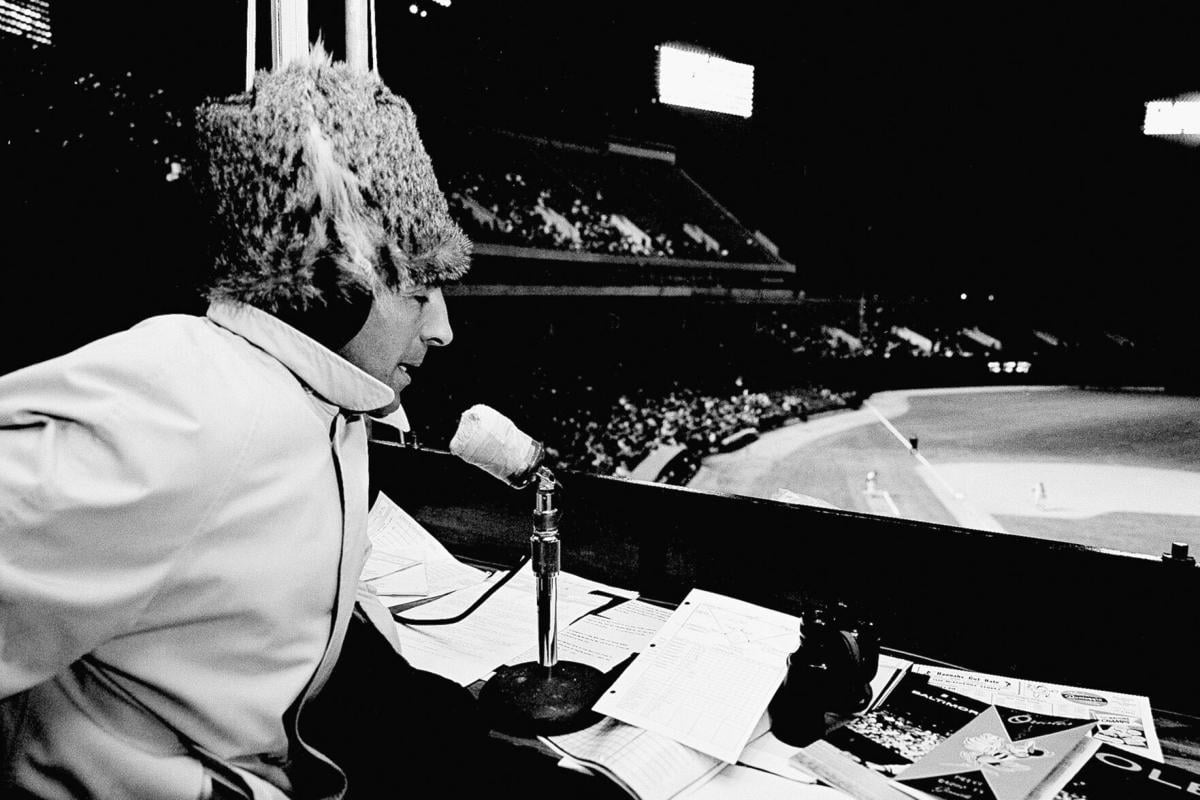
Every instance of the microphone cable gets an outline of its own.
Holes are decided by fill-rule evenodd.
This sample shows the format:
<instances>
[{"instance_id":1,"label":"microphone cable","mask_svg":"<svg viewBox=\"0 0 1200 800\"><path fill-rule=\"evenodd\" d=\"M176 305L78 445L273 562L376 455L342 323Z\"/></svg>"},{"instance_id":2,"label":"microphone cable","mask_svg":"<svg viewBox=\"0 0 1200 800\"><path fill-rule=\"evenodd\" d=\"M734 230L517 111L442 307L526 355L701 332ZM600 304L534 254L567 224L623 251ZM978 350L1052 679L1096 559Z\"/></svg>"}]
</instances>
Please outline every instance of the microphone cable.
<instances>
[{"instance_id":1,"label":"microphone cable","mask_svg":"<svg viewBox=\"0 0 1200 800\"><path fill-rule=\"evenodd\" d=\"M437 619L415 619L402 616L396 612L392 612L392 616L395 621L408 625L443 625L456 623L464 619L472 613L479 607L493 594L512 578L531 558L533 554L527 554L506 575L490 588L465 610L454 617Z\"/></svg>"},{"instance_id":2,"label":"microphone cable","mask_svg":"<svg viewBox=\"0 0 1200 800\"><path fill-rule=\"evenodd\" d=\"M397 612L390 612L395 621L407 625L420 625L425 626L454 624L464 619L472 613L479 607L493 594L512 578L532 557L531 553L525 555L504 577L491 587L464 611L454 617L437 619L416 619L403 616ZM402 449L410 449L410 446L400 442L394 442L384 439L373 439L371 442Z\"/></svg>"},{"instance_id":3,"label":"microphone cable","mask_svg":"<svg viewBox=\"0 0 1200 800\"><path fill-rule=\"evenodd\" d=\"M464 412L450 444L450 452L464 461L480 468L514 488L522 488L533 480L544 455L543 446L521 431L506 417L488 406L476 404ZM392 618L403 625L444 625L457 623L471 614L513 577L533 556L532 550L501 579L466 609L454 617L439 619L414 619L392 612Z\"/></svg>"}]
</instances>

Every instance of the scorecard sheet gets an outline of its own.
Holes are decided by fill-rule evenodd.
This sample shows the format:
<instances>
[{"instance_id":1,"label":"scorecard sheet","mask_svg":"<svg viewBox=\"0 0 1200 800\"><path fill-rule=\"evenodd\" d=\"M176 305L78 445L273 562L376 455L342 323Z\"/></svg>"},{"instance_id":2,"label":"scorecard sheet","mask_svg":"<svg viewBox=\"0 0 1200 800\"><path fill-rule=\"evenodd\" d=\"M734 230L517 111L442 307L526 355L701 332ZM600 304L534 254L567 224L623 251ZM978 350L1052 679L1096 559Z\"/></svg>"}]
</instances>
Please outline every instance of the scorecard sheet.
<instances>
[{"instance_id":1,"label":"scorecard sheet","mask_svg":"<svg viewBox=\"0 0 1200 800\"><path fill-rule=\"evenodd\" d=\"M800 618L736 599L694 588L649 643L592 708L617 720L668 736L679 742L727 763L736 762L786 673L786 658L799 646Z\"/></svg>"}]
</instances>

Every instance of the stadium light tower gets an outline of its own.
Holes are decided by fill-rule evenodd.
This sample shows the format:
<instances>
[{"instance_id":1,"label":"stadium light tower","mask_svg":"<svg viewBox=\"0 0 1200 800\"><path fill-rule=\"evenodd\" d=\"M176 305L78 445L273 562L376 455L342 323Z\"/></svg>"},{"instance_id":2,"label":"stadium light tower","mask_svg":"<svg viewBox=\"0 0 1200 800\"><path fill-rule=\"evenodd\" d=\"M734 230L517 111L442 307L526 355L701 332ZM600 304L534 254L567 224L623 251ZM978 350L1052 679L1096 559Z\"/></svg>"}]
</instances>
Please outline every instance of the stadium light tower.
<instances>
[{"instance_id":1,"label":"stadium light tower","mask_svg":"<svg viewBox=\"0 0 1200 800\"><path fill-rule=\"evenodd\" d=\"M739 116L748 119L753 112L753 90L754 66L725 59L699 49L678 44L667 43L656 46L658 77L658 101L667 104Z\"/></svg>"}]
</instances>

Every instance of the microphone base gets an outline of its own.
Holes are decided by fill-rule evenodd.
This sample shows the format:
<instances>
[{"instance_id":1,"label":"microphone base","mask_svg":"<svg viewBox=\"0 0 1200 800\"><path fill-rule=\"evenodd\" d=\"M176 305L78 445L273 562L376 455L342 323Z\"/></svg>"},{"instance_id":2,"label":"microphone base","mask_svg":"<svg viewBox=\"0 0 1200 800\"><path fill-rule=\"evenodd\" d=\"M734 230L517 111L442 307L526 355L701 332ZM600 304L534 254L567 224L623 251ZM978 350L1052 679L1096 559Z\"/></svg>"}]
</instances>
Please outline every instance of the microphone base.
<instances>
[{"instance_id":1,"label":"microphone base","mask_svg":"<svg viewBox=\"0 0 1200 800\"><path fill-rule=\"evenodd\" d=\"M577 662L560 661L550 668L535 662L526 662L509 667L501 667L480 691L478 699L482 710L493 730L520 736L563 734L580 730L599 721L603 716L590 708L600 697L607 685L605 674L593 667Z\"/></svg>"}]
</instances>

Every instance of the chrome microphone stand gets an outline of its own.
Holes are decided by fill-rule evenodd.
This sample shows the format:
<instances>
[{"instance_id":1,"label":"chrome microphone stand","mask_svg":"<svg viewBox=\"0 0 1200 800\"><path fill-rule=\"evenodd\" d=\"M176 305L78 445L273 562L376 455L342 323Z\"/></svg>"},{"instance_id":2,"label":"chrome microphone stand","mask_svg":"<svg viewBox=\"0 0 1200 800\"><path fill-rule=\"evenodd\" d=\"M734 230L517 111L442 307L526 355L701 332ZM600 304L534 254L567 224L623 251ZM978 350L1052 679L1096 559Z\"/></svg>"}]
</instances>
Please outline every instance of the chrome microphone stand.
<instances>
[{"instance_id":1,"label":"chrome microphone stand","mask_svg":"<svg viewBox=\"0 0 1200 800\"><path fill-rule=\"evenodd\" d=\"M533 567L537 582L537 596L539 663L545 667L554 667L557 661L557 578L561 568L561 545L558 535L559 512L555 505L555 490L558 483L548 469L541 467L537 473L538 484L533 515L533 533L530 539Z\"/></svg>"},{"instance_id":2,"label":"chrome microphone stand","mask_svg":"<svg viewBox=\"0 0 1200 800\"><path fill-rule=\"evenodd\" d=\"M602 716L590 709L604 690L604 673L583 663L557 660L557 583L561 565L561 550L558 527L560 512L556 504L556 491L560 486L552 472L540 465L525 485L537 481L532 534L530 538L531 554L537 590L538 660L500 668L484 686L479 695L480 704L495 730L522 735L551 735L579 730L599 720Z\"/></svg>"}]
</instances>

